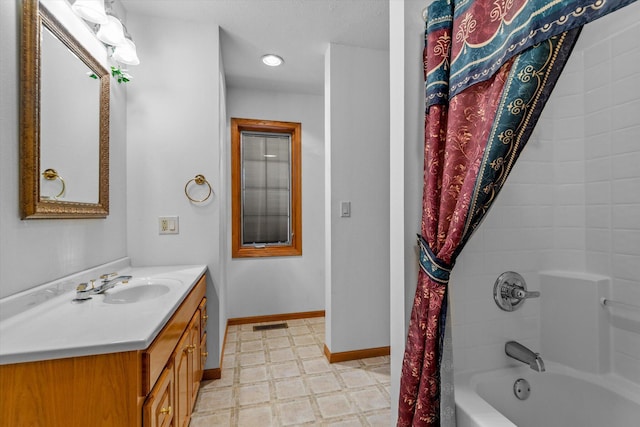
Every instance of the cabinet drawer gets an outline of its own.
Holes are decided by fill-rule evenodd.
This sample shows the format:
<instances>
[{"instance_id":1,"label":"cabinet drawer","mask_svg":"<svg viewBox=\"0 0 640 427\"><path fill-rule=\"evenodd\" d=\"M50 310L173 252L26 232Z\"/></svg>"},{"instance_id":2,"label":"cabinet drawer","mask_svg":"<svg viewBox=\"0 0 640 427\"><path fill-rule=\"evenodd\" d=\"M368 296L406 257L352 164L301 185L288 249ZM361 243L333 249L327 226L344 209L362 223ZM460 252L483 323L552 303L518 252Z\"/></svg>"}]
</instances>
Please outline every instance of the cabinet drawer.
<instances>
[{"instance_id":1,"label":"cabinet drawer","mask_svg":"<svg viewBox=\"0 0 640 427\"><path fill-rule=\"evenodd\" d=\"M174 401L174 374L173 363L164 370L146 400L143 411L143 422L144 427L168 427L174 425L173 421L175 412Z\"/></svg>"},{"instance_id":2,"label":"cabinet drawer","mask_svg":"<svg viewBox=\"0 0 640 427\"><path fill-rule=\"evenodd\" d=\"M143 394L148 394L151 389L158 379L166 365L180 338L188 326L194 313L199 307L205 295L206 287L206 277L203 275L184 301L152 343L142 354L142 388Z\"/></svg>"}]
</instances>

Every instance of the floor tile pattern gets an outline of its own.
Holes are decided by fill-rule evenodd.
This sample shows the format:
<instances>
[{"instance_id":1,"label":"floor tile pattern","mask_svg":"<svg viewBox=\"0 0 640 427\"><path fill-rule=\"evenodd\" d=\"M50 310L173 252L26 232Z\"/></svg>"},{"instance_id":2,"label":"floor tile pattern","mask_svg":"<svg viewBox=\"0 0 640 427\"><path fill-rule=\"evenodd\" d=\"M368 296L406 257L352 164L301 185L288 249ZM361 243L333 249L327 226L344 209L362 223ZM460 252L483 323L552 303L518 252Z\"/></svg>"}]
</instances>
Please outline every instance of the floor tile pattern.
<instances>
[{"instance_id":1,"label":"floor tile pattern","mask_svg":"<svg viewBox=\"0 0 640 427\"><path fill-rule=\"evenodd\" d=\"M323 356L324 340L324 318L287 320L288 328L257 331L253 331L254 324L228 326L221 379L202 383L190 425L191 427L236 426L242 427L297 426L377 426L391 426L389 389L390 379L389 357L378 357L331 364Z\"/></svg>"}]
</instances>

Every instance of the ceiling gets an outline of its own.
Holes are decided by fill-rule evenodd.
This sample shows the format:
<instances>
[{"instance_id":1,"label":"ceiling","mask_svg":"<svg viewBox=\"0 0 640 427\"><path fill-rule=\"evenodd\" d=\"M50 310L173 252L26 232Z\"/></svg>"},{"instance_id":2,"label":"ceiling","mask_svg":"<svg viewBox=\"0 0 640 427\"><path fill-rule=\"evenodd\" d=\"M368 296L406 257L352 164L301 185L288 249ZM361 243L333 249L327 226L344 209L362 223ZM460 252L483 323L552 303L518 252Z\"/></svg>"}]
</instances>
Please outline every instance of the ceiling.
<instances>
[{"instance_id":1,"label":"ceiling","mask_svg":"<svg viewBox=\"0 0 640 427\"><path fill-rule=\"evenodd\" d=\"M324 56L329 42L375 49L389 50L389 0L154 0L120 0L127 12L146 15L218 24L222 30L220 39L226 80L229 87L235 87L304 93L324 94ZM283 57L285 64L274 69L261 63L260 57L267 53L274 53ZM134 41L137 29L130 28ZM144 59L144 52L139 55Z\"/></svg>"}]
</instances>

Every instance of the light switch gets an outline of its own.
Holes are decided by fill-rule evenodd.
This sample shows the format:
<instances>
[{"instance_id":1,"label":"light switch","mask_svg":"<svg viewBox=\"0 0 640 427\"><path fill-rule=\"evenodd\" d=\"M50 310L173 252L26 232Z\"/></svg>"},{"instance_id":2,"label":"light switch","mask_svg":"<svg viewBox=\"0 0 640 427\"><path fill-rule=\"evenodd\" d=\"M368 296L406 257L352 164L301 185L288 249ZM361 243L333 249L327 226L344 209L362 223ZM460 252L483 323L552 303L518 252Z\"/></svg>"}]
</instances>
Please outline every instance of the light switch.
<instances>
[{"instance_id":1,"label":"light switch","mask_svg":"<svg viewBox=\"0 0 640 427\"><path fill-rule=\"evenodd\" d=\"M340 216L343 217L350 217L351 210L351 206L350 201L344 201L340 202Z\"/></svg>"},{"instance_id":2,"label":"light switch","mask_svg":"<svg viewBox=\"0 0 640 427\"><path fill-rule=\"evenodd\" d=\"M159 218L159 234L179 234L179 216L164 216Z\"/></svg>"}]
</instances>

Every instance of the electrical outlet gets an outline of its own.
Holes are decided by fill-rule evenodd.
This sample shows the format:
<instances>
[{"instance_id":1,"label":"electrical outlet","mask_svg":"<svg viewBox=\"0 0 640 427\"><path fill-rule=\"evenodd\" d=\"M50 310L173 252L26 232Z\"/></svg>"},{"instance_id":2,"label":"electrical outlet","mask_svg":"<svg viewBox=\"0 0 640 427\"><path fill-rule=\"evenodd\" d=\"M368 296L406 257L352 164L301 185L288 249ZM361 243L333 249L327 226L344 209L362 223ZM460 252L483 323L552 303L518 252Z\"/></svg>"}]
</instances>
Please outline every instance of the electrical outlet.
<instances>
[{"instance_id":1,"label":"electrical outlet","mask_svg":"<svg viewBox=\"0 0 640 427\"><path fill-rule=\"evenodd\" d=\"M158 218L159 224L159 234L179 234L179 216L165 216Z\"/></svg>"}]
</instances>

